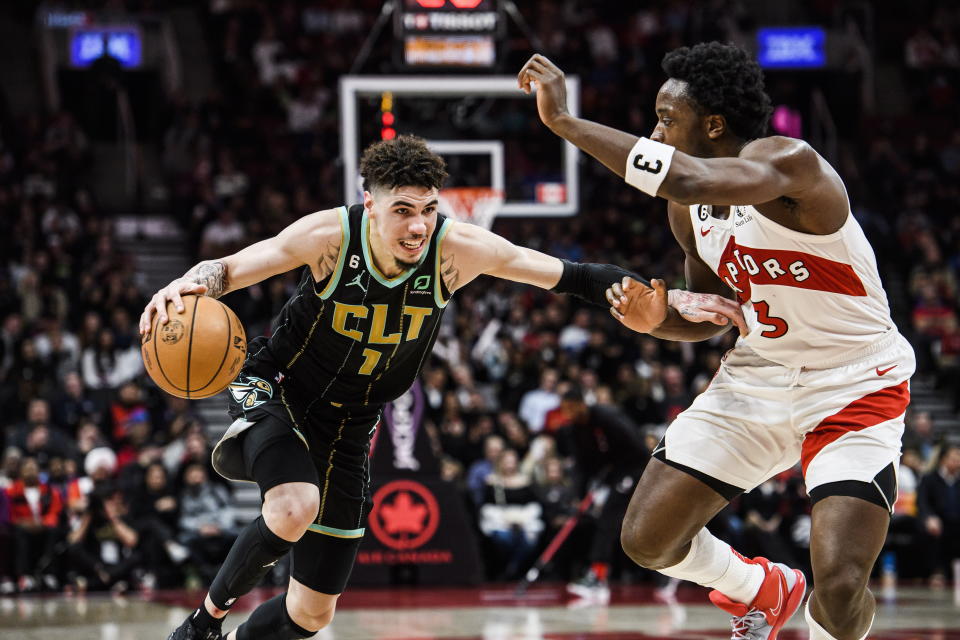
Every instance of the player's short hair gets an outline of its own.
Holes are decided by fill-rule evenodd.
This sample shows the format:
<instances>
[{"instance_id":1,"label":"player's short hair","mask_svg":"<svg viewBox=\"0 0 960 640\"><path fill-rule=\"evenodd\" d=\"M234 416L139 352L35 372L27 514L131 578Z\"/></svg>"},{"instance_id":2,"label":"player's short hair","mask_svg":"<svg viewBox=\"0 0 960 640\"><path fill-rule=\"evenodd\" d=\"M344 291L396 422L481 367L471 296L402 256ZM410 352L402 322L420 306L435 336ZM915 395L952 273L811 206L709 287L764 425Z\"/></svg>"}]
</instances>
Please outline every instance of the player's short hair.
<instances>
[{"instance_id":1,"label":"player's short hair","mask_svg":"<svg viewBox=\"0 0 960 640\"><path fill-rule=\"evenodd\" d=\"M360 162L360 173L364 180L364 188L370 191L379 188L390 189L401 186L409 186L440 189L448 175L445 160L429 149L423 138L410 135L402 135L392 140L385 140L372 144L364 150Z\"/></svg>"},{"instance_id":2,"label":"player's short hair","mask_svg":"<svg viewBox=\"0 0 960 640\"><path fill-rule=\"evenodd\" d=\"M755 139L765 135L772 110L771 101L764 89L763 73L758 63L749 57L746 51L737 46L714 41L689 47L682 47L667 53L662 62L662 68L670 78L687 82L690 98L701 113L723 115L732 133L743 139Z\"/></svg>"}]
</instances>

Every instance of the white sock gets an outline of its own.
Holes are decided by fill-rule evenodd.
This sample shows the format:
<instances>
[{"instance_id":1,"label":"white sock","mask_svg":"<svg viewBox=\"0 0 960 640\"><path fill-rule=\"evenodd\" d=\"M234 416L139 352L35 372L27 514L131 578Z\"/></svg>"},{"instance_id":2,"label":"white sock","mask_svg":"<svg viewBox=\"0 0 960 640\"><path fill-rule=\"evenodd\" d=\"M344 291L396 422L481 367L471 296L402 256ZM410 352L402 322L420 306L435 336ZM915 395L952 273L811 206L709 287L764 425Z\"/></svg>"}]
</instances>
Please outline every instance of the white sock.
<instances>
[{"instance_id":1,"label":"white sock","mask_svg":"<svg viewBox=\"0 0 960 640\"><path fill-rule=\"evenodd\" d=\"M810 609L810 604L813 598L812 591L805 605L805 618L810 630L809 636L810 640L837 640L833 636L828 633L812 616ZM871 622L860 640L866 640L875 620L876 611L874 613Z\"/></svg>"},{"instance_id":2,"label":"white sock","mask_svg":"<svg viewBox=\"0 0 960 640\"><path fill-rule=\"evenodd\" d=\"M750 604L756 596L763 582L765 575L763 568L759 565L746 562L732 550L730 546L712 535L705 527L693 539L687 556L677 564L658 571L670 577L691 581L706 587L716 589L734 601Z\"/></svg>"}]
</instances>

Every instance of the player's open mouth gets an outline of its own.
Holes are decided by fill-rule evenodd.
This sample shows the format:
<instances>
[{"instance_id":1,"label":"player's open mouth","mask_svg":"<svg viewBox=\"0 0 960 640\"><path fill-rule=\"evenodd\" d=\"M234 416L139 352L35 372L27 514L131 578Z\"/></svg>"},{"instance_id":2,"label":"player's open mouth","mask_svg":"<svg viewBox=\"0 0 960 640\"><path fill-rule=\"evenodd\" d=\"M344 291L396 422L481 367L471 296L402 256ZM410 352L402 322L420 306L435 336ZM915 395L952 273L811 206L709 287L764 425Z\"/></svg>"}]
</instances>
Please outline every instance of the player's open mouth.
<instances>
[{"instance_id":1,"label":"player's open mouth","mask_svg":"<svg viewBox=\"0 0 960 640\"><path fill-rule=\"evenodd\" d=\"M425 238L421 238L416 240L401 240L400 245L405 249L410 252L418 252L423 246L425 242Z\"/></svg>"}]
</instances>

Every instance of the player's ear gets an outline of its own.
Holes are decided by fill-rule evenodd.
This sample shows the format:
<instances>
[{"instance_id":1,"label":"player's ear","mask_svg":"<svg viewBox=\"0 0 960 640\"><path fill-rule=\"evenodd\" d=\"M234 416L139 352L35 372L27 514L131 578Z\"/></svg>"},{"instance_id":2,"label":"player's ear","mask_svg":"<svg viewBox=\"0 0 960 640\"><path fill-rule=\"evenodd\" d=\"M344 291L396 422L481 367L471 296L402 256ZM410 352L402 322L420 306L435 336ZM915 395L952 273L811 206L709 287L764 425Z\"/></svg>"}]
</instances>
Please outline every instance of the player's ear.
<instances>
[{"instance_id":1,"label":"player's ear","mask_svg":"<svg viewBox=\"0 0 960 640\"><path fill-rule=\"evenodd\" d=\"M718 139L726 132L727 128L726 122L724 116L716 114L705 116L704 123L705 131L708 137L712 140Z\"/></svg>"},{"instance_id":2,"label":"player's ear","mask_svg":"<svg viewBox=\"0 0 960 640\"><path fill-rule=\"evenodd\" d=\"M368 211L372 209L374 202L374 198L373 194L369 191L365 190L363 194L363 204L364 208L368 210Z\"/></svg>"}]
</instances>

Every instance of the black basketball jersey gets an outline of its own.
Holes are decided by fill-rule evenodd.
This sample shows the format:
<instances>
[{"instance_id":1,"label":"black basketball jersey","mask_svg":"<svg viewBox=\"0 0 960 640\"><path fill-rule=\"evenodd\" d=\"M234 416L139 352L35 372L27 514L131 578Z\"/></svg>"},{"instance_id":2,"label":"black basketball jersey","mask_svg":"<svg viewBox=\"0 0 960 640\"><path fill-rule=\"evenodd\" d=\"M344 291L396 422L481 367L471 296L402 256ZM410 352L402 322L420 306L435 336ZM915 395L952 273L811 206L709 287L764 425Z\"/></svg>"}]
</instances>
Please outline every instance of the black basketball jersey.
<instances>
[{"instance_id":1,"label":"black basketball jersey","mask_svg":"<svg viewBox=\"0 0 960 640\"><path fill-rule=\"evenodd\" d=\"M439 214L435 231L417 266L393 278L386 278L374 265L369 244L368 216L362 205L339 207L342 237L338 261L334 272L323 282L315 282L310 268L306 267L297 289L274 322L274 330L270 338L259 337L251 342L246 366L255 371L265 369L282 373L285 385L291 385L311 399L318 398L347 406L383 404L400 396L411 386L433 346L449 294L440 278L439 246L452 221Z\"/></svg>"}]
</instances>

